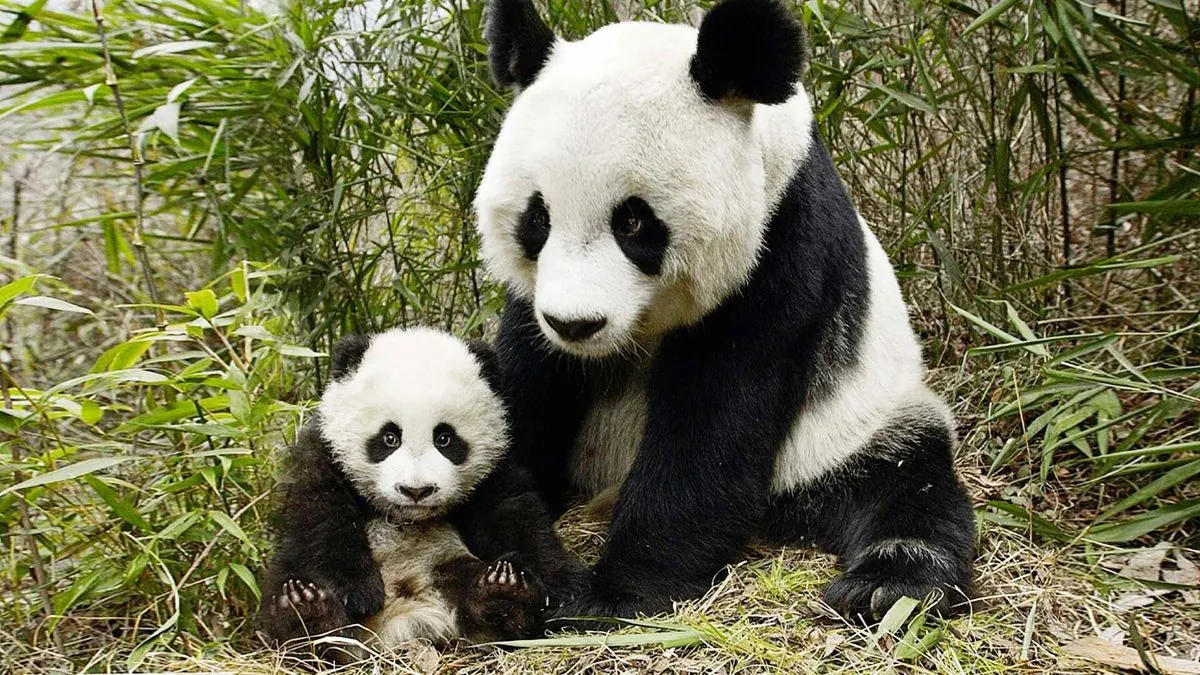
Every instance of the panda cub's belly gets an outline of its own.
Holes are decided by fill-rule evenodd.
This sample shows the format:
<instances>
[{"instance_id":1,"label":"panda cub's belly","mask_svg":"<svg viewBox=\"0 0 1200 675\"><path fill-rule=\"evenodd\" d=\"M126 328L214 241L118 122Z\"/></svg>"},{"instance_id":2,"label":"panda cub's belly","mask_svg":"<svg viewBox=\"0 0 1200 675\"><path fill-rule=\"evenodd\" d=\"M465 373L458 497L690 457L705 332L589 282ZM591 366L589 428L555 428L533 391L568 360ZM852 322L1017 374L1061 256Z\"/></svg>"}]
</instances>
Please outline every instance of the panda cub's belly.
<instances>
[{"instance_id":1,"label":"panda cub's belly","mask_svg":"<svg viewBox=\"0 0 1200 675\"><path fill-rule=\"evenodd\" d=\"M572 485L581 491L585 499L590 499L623 482L633 463L641 443L647 418L646 368L637 368L615 381L610 381L595 397L581 428L570 463Z\"/></svg>"},{"instance_id":2,"label":"panda cub's belly","mask_svg":"<svg viewBox=\"0 0 1200 675\"><path fill-rule=\"evenodd\" d=\"M380 567L385 589L385 603L381 611L364 621L364 626L385 648L416 639L443 641L458 637L457 611L436 583L435 572L439 565L470 554L457 531L449 523L442 521L397 525L379 517L368 525L368 538L373 556Z\"/></svg>"}]
</instances>

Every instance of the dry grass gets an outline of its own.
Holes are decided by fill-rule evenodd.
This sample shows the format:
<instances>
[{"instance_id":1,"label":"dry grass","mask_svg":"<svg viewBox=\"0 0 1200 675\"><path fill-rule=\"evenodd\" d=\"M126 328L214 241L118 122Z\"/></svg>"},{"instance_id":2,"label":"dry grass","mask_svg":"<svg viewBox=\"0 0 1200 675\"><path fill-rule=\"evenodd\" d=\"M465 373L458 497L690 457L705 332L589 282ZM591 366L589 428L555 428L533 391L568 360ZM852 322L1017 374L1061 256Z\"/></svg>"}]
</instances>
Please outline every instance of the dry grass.
<instances>
[{"instance_id":1,"label":"dry grass","mask_svg":"<svg viewBox=\"0 0 1200 675\"><path fill-rule=\"evenodd\" d=\"M1086 560L1062 551L1032 545L1024 535L993 526L984 526L979 571L986 606L948 623L940 641L923 657L915 661L898 659L898 638L886 635L877 639L875 630L844 624L819 603L819 590L836 573L830 558L812 551L758 551L701 600L681 605L670 621L692 627L702 635L702 644L685 647L560 647L487 652L467 647L439 650L423 645L381 657L349 672L437 673L594 672L704 673L737 672L854 673L895 671L940 673L1033 672L1108 672L1096 665L1062 660L1060 646L1084 636L1123 636L1131 615L1115 603L1114 578L1091 569ZM260 673L293 672L299 668L274 653L195 644L149 654L141 671ZM1200 658L1200 606L1188 606L1172 599L1135 612L1136 623L1157 653L1192 659ZM15 673L42 673L73 669L51 652L20 644L7 644L4 667ZM122 672L129 644L109 644L85 669ZM592 523L571 523L564 528L568 538L596 530Z\"/></svg>"},{"instance_id":2,"label":"dry grass","mask_svg":"<svg viewBox=\"0 0 1200 675\"><path fill-rule=\"evenodd\" d=\"M438 649L422 644L381 656L365 664L325 672L451 673L588 672L639 673L853 673L898 671L920 673L1078 673L1111 672L1111 668L1063 657L1062 646L1090 635L1129 645L1131 621L1156 655L1200 660L1200 604L1187 604L1179 591L1159 596L1152 606L1126 609L1146 587L1111 571L1104 561L1128 552L1118 549L1091 550L1084 546L1056 547L1035 541L1032 535L985 521L981 523L978 575L982 598L971 614L943 624L931 619L908 635L907 642L933 641L927 652L916 658L905 654L905 629L881 636L878 628L846 624L820 602L820 589L837 573L831 557L811 550L756 548L702 599L678 605L676 614L658 621L688 627L699 636L695 644L671 647L654 644L633 647L607 646L598 635L589 646L559 646L502 651L468 647ZM243 632L232 640L207 643L176 641L171 649L150 652L138 670L204 673L286 673L304 669L274 652L260 648ZM117 640L100 643L89 663L70 662L51 649L25 644L5 631L0 669L17 673L70 672L76 670L122 672L133 643ZM561 531L569 546L587 560L594 559L602 542L604 527L577 509L562 520ZM1003 486L979 476L969 436L960 461L969 486L978 503L995 497ZM1200 551L1184 549L1181 554L1200 561ZM619 631L628 634L654 631L632 627Z\"/></svg>"}]
</instances>

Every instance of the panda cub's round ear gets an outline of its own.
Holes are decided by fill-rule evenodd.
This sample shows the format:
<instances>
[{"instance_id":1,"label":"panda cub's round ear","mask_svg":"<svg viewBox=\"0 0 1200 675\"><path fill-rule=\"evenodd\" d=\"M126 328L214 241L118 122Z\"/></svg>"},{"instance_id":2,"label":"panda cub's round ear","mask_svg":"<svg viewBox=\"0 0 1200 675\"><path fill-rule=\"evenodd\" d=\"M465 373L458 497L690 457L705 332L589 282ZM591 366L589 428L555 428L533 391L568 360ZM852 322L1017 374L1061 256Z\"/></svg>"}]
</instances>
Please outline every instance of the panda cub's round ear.
<instances>
[{"instance_id":1,"label":"panda cub's round ear","mask_svg":"<svg viewBox=\"0 0 1200 675\"><path fill-rule=\"evenodd\" d=\"M502 378L502 368L498 356L493 348L487 343L480 340L472 340L466 344L472 355L479 364L482 376L492 391L497 393L501 392Z\"/></svg>"},{"instance_id":2,"label":"panda cub's round ear","mask_svg":"<svg viewBox=\"0 0 1200 675\"><path fill-rule=\"evenodd\" d=\"M706 14L700 25L696 52L691 61L690 72L703 94L713 101L744 100L765 104L783 103L795 93L795 86L804 69L807 52L807 42L803 27L779 0L722 0Z\"/></svg>"},{"instance_id":3,"label":"panda cub's round ear","mask_svg":"<svg viewBox=\"0 0 1200 675\"><path fill-rule=\"evenodd\" d=\"M339 381L353 374L361 363L363 357L371 342L371 336L364 334L354 334L344 338L335 345L331 359L331 368L330 377L331 381Z\"/></svg>"},{"instance_id":4,"label":"panda cub's round ear","mask_svg":"<svg viewBox=\"0 0 1200 675\"><path fill-rule=\"evenodd\" d=\"M526 87L534 81L548 57L556 39L555 35L539 16L531 0L490 0L485 19L485 37L489 47L489 59L491 71L495 82L504 87Z\"/></svg>"}]
</instances>

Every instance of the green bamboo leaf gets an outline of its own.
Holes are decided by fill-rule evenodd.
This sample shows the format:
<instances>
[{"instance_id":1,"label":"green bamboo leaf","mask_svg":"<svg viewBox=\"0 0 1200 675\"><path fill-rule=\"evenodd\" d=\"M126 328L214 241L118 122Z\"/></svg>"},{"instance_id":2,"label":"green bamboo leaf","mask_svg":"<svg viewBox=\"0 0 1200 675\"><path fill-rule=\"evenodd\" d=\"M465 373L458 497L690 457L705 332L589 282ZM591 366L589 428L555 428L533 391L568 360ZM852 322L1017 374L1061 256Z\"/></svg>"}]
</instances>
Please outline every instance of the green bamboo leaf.
<instances>
[{"instance_id":1,"label":"green bamboo leaf","mask_svg":"<svg viewBox=\"0 0 1200 675\"><path fill-rule=\"evenodd\" d=\"M214 510L210 510L209 513L210 518L224 529L246 544L253 546L248 536L238 523L233 520L230 516L221 511Z\"/></svg>"},{"instance_id":2,"label":"green bamboo leaf","mask_svg":"<svg viewBox=\"0 0 1200 675\"><path fill-rule=\"evenodd\" d=\"M48 278L44 275L31 275L16 279L0 288L0 310L17 296L30 290L35 286L39 279Z\"/></svg>"},{"instance_id":3,"label":"green bamboo leaf","mask_svg":"<svg viewBox=\"0 0 1200 675\"><path fill-rule=\"evenodd\" d=\"M996 20L1002 14L1016 4L1016 0L1002 0L983 12L964 29L962 35L963 37Z\"/></svg>"},{"instance_id":4,"label":"green bamboo leaf","mask_svg":"<svg viewBox=\"0 0 1200 675\"><path fill-rule=\"evenodd\" d=\"M109 486L100 479L92 475L87 475L85 480L101 499L122 519L147 533L153 534L153 528L135 508L123 499Z\"/></svg>"},{"instance_id":5,"label":"green bamboo leaf","mask_svg":"<svg viewBox=\"0 0 1200 675\"><path fill-rule=\"evenodd\" d=\"M37 307L57 311L95 315L91 310L54 297L44 296L29 296L14 300L13 304Z\"/></svg>"},{"instance_id":6,"label":"green bamboo leaf","mask_svg":"<svg viewBox=\"0 0 1200 675\"><path fill-rule=\"evenodd\" d=\"M1111 204L1110 208L1119 213L1142 213L1156 215L1185 216L1200 216L1200 200L1192 199L1180 199L1178 200L1153 200L1134 202L1120 202Z\"/></svg>"},{"instance_id":7,"label":"green bamboo leaf","mask_svg":"<svg viewBox=\"0 0 1200 675\"><path fill-rule=\"evenodd\" d=\"M233 572L246 586L254 595L256 599L261 600L261 591L253 574L246 566L239 563L231 563L229 567Z\"/></svg>"},{"instance_id":8,"label":"green bamboo leaf","mask_svg":"<svg viewBox=\"0 0 1200 675\"><path fill-rule=\"evenodd\" d=\"M920 600L908 597L900 597L891 607L880 621L875 636L877 640L885 635L894 635L904 624L918 607L920 604Z\"/></svg>"},{"instance_id":9,"label":"green bamboo leaf","mask_svg":"<svg viewBox=\"0 0 1200 675\"><path fill-rule=\"evenodd\" d=\"M1085 533L1087 538L1100 543L1119 543L1128 542L1159 529L1195 518L1200 517L1200 499L1186 501L1154 510L1122 522L1091 528Z\"/></svg>"},{"instance_id":10,"label":"green bamboo leaf","mask_svg":"<svg viewBox=\"0 0 1200 675\"><path fill-rule=\"evenodd\" d=\"M1111 507L1098 516L1094 522L1100 523L1114 516L1148 500L1167 490L1183 483L1200 474L1200 458L1187 464L1171 469L1144 487L1138 488L1135 492Z\"/></svg>"},{"instance_id":11,"label":"green bamboo leaf","mask_svg":"<svg viewBox=\"0 0 1200 675\"><path fill-rule=\"evenodd\" d=\"M27 489L82 477L130 461L142 458L130 456L122 457L100 457L83 460L33 477L0 491L0 496L13 492L18 492Z\"/></svg>"},{"instance_id":12,"label":"green bamboo leaf","mask_svg":"<svg viewBox=\"0 0 1200 675\"><path fill-rule=\"evenodd\" d=\"M209 41L197 40L181 40L183 41L168 42L139 49L132 52L131 58L135 59L158 56L182 53L199 49L205 49L215 47L219 45L219 43Z\"/></svg>"},{"instance_id":13,"label":"green bamboo leaf","mask_svg":"<svg viewBox=\"0 0 1200 675\"><path fill-rule=\"evenodd\" d=\"M210 289L203 289L199 291L186 293L188 306L200 313L200 315L207 319L214 317L219 312L219 305L215 293Z\"/></svg>"},{"instance_id":14,"label":"green bamboo leaf","mask_svg":"<svg viewBox=\"0 0 1200 675\"><path fill-rule=\"evenodd\" d=\"M37 17L48 0L35 0L16 13L16 16L13 21L0 36L0 42L10 42L18 40L25 34L29 26Z\"/></svg>"}]
</instances>

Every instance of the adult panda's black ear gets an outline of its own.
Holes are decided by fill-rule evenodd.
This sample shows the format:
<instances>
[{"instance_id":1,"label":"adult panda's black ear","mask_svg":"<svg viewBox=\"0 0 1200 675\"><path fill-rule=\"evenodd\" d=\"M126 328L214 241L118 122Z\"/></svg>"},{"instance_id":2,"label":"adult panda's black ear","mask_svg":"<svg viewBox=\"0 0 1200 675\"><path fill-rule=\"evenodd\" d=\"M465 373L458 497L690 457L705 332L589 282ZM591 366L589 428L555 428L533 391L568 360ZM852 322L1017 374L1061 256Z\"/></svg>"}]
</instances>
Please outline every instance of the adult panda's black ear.
<instances>
[{"instance_id":1,"label":"adult panda's black ear","mask_svg":"<svg viewBox=\"0 0 1200 675\"><path fill-rule=\"evenodd\" d=\"M526 87L534 81L548 57L556 39L554 34L539 16L531 0L490 0L487 8L485 36L489 46L489 61L493 77L498 84L504 87Z\"/></svg>"},{"instance_id":2,"label":"adult panda's black ear","mask_svg":"<svg viewBox=\"0 0 1200 675\"><path fill-rule=\"evenodd\" d=\"M366 351L370 344L371 336L364 334L354 334L344 338L335 345L332 355L330 377L331 381L339 381L353 374L359 366Z\"/></svg>"},{"instance_id":3,"label":"adult panda's black ear","mask_svg":"<svg viewBox=\"0 0 1200 675\"><path fill-rule=\"evenodd\" d=\"M498 356L493 348L487 343L480 340L474 340L467 343L468 349L480 366L481 374L491 389L498 394L501 390L502 380L502 368Z\"/></svg>"},{"instance_id":4,"label":"adult panda's black ear","mask_svg":"<svg viewBox=\"0 0 1200 675\"><path fill-rule=\"evenodd\" d=\"M696 52L691 61L690 72L703 94L713 101L743 100L766 104L783 103L795 93L795 87L802 74L807 56L807 41L803 27L779 0L722 0L705 15L699 29Z\"/></svg>"}]
</instances>

